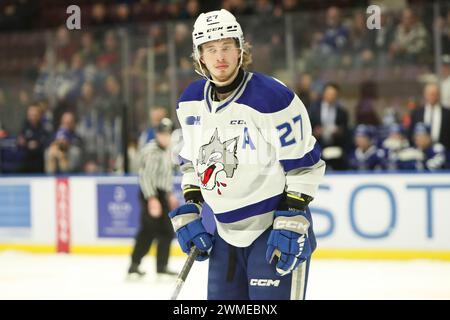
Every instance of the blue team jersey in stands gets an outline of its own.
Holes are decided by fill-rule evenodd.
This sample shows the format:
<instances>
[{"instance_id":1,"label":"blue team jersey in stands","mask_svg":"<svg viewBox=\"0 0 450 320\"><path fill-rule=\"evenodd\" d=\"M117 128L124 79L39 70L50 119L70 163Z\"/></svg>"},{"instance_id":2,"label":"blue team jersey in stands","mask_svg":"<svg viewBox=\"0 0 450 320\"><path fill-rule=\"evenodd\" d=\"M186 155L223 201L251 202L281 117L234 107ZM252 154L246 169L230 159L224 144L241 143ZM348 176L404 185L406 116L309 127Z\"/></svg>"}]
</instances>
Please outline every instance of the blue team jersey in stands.
<instances>
[{"instance_id":1,"label":"blue team jersey in stands","mask_svg":"<svg viewBox=\"0 0 450 320\"><path fill-rule=\"evenodd\" d=\"M384 151L378 148L373 144L369 149L364 152L361 149L357 148L350 154L349 159L349 164L351 169L356 170L368 170L383 169L384 165Z\"/></svg>"}]
</instances>

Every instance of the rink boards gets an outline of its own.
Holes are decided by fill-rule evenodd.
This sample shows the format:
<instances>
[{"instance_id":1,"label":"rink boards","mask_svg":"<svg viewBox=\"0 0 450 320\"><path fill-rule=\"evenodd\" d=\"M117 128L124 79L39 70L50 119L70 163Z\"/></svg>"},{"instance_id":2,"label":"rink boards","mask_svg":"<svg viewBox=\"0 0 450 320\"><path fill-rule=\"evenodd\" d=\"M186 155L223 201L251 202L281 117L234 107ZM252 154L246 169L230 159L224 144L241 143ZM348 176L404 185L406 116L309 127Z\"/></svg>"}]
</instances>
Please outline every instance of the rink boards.
<instances>
[{"instance_id":1,"label":"rink boards","mask_svg":"<svg viewBox=\"0 0 450 320\"><path fill-rule=\"evenodd\" d=\"M421 258L450 260L450 171L430 174L331 174L326 176L311 207L319 246L315 258L396 259L406 259ZM60 252L106 254L125 254L130 252L139 219L139 210L137 176L71 176L67 177L0 177L0 250L15 249L36 252ZM212 214L205 209L205 224L209 231L214 228ZM171 254L182 254L175 242ZM179 179L174 184L175 191L179 191Z\"/></svg>"}]
</instances>

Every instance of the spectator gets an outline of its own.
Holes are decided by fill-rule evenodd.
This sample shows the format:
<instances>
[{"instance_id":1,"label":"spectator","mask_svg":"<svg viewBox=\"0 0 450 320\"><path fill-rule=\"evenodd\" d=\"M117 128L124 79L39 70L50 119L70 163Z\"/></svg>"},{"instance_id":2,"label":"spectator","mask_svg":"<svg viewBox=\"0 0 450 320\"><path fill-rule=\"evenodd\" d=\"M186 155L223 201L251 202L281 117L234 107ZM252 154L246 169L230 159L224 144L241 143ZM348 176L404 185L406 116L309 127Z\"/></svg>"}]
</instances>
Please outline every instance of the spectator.
<instances>
[{"instance_id":1,"label":"spectator","mask_svg":"<svg viewBox=\"0 0 450 320\"><path fill-rule=\"evenodd\" d=\"M90 175L94 175L102 172L102 170L100 170L100 168L96 160L97 159L90 159L88 158L84 164L83 167L83 172L86 174Z\"/></svg>"},{"instance_id":2,"label":"spectator","mask_svg":"<svg viewBox=\"0 0 450 320\"><path fill-rule=\"evenodd\" d=\"M185 5L181 13L181 17L187 19L195 19L201 12L201 10L199 0L187 0Z\"/></svg>"},{"instance_id":3,"label":"spectator","mask_svg":"<svg viewBox=\"0 0 450 320\"><path fill-rule=\"evenodd\" d=\"M27 108L29 104L29 96L27 91L22 89L20 90L15 90L14 85L9 88L5 86L5 89L2 89L0 82L0 121L2 124L4 129L13 135L20 131L22 125L27 112ZM1 76L1 69L0 74ZM1 58L0 61L1 64Z\"/></svg>"},{"instance_id":4,"label":"spectator","mask_svg":"<svg viewBox=\"0 0 450 320\"><path fill-rule=\"evenodd\" d=\"M140 136L138 142L138 150L141 150L143 146L155 138L155 129L162 119L167 117L167 111L164 107L160 106L155 106L151 108L150 107L149 113L150 127L143 131Z\"/></svg>"},{"instance_id":5,"label":"spectator","mask_svg":"<svg viewBox=\"0 0 450 320\"><path fill-rule=\"evenodd\" d=\"M442 144L438 143L433 143L431 135L430 127L424 123L420 122L415 125L414 130L414 142L416 149L417 153L417 157L415 163L415 170L424 170L431 171L441 169L443 169L446 161L445 148Z\"/></svg>"},{"instance_id":6,"label":"spectator","mask_svg":"<svg viewBox=\"0 0 450 320\"><path fill-rule=\"evenodd\" d=\"M394 39L390 46L390 54L394 63L409 63L407 64L415 63L422 60L424 54L428 46L428 34L422 22L418 20L413 11L409 7L403 11L401 21L395 31Z\"/></svg>"},{"instance_id":7,"label":"spectator","mask_svg":"<svg viewBox=\"0 0 450 320\"><path fill-rule=\"evenodd\" d=\"M70 85L67 83L60 86L57 90L57 100L53 109L53 113L52 117L53 121L52 125L56 132L56 128L59 128L59 124L61 123L62 115L67 112L71 113L76 114L76 101L68 98L68 93L70 89Z\"/></svg>"},{"instance_id":8,"label":"spectator","mask_svg":"<svg viewBox=\"0 0 450 320\"><path fill-rule=\"evenodd\" d=\"M123 103L122 94L120 84L116 77L110 74L105 80L104 84L105 94L102 100L102 109L101 111L106 118L112 120L116 117L121 116L122 109Z\"/></svg>"},{"instance_id":9,"label":"spectator","mask_svg":"<svg viewBox=\"0 0 450 320\"><path fill-rule=\"evenodd\" d=\"M160 74L164 72L168 64L168 49L166 29L164 28L162 24L152 24L149 29L148 37L152 40L153 46L153 50L155 62L155 70L156 74Z\"/></svg>"},{"instance_id":10,"label":"spectator","mask_svg":"<svg viewBox=\"0 0 450 320\"><path fill-rule=\"evenodd\" d=\"M222 3L222 8L227 10L231 12L234 15L245 15L252 14L253 12L252 7L248 5L245 0L223 0Z\"/></svg>"},{"instance_id":11,"label":"spectator","mask_svg":"<svg viewBox=\"0 0 450 320\"><path fill-rule=\"evenodd\" d=\"M44 173L44 152L49 142L50 132L46 130L42 121L42 112L37 104L32 104L28 107L26 120L22 129L18 137L18 146L23 148L24 156L22 172L27 173Z\"/></svg>"},{"instance_id":12,"label":"spectator","mask_svg":"<svg viewBox=\"0 0 450 320\"><path fill-rule=\"evenodd\" d=\"M392 22L392 19L386 11L385 7L381 7L380 24L380 28L373 29L368 32L368 37L369 47L372 53L374 54L375 64L378 68L386 66L388 62L388 55L389 49L394 37L395 28Z\"/></svg>"},{"instance_id":13,"label":"spectator","mask_svg":"<svg viewBox=\"0 0 450 320\"><path fill-rule=\"evenodd\" d=\"M370 46L369 30L367 29L366 22L366 14L362 11L356 11L353 16L349 33L348 54L345 55L344 64L350 67L351 66L358 68L364 66L368 66L372 62L374 58L374 54L371 49Z\"/></svg>"},{"instance_id":14,"label":"spectator","mask_svg":"<svg viewBox=\"0 0 450 320\"><path fill-rule=\"evenodd\" d=\"M296 93L307 109L309 109L311 105L312 101L311 92L312 83L312 79L311 75L307 73L303 73L300 78L300 80L298 83Z\"/></svg>"},{"instance_id":15,"label":"spectator","mask_svg":"<svg viewBox=\"0 0 450 320\"><path fill-rule=\"evenodd\" d=\"M41 112L41 120L46 131L49 132L53 132L54 129L53 124L53 114L49 106L49 101L46 99L42 99L37 102L38 106L39 105Z\"/></svg>"},{"instance_id":16,"label":"spectator","mask_svg":"<svg viewBox=\"0 0 450 320\"><path fill-rule=\"evenodd\" d=\"M361 124L356 127L354 135L354 141L356 148L350 153L349 158L349 166L351 169L360 171L365 170L376 170L383 169L383 163L384 153L382 149L377 148L374 140L375 136L375 131L374 127L362 124Z\"/></svg>"},{"instance_id":17,"label":"spectator","mask_svg":"<svg viewBox=\"0 0 450 320\"><path fill-rule=\"evenodd\" d=\"M332 6L326 10L326 28L322 33L317 33L314 37L318 43L315 54L318 65L324 67L335 67L339 66L342 54L348 49L349 31L347 27L342 24L341 17L341 13L339 8Z\"/></svg>"},{"instance_id":18,"label":"spectator","mask_svg":"<svg viewBox=\"0 0 450 320\"><path fill-rule=\"evenodd\" d=\"M101 114L104 120L103 123L103 127L105 139L105 143L107 164L107 170L112 171L114 167L116 167L115 163L114 163L121 152L122 140L122 114L124 106L124 102L122 98L122 94L120 85L118 81L114 76L111 75L106 78L104 85L105 89L105 95L100 99L99 103L101 106Z\"/></svg>"},{"instance_id":19,"label":"spectator","mask_svg":"<svg viewBox=\"0 0 450 320\"><path fill-rule=\"evenodd\" d=\"M115 7L115 14L114 19L115 24L120 25L129 25L132 21L132 17L131 17L129 5L126 3L118 3Z\"/></svg>"},{"instance_id":20,"label":"spectator","mask_svg":"<svg viewBox=\"0 0 450 320\"><path fill-rule=\"evenodd\" d=\"M99 102L99 98L94 94L95 90L92 84L88 82L85 82L82 87L80 100L78 98L77 109L77 117L79 120L77 126L77 131L85 143L85 147L84 151L86 158L98 165L105 163L105 148L104 125L104 116Z\"/></svg>"},{"instance_id":21,"label":"spectator","mask_svg":"<svg viewBox=\"0 0 450 320\"><path fill-rule=\"evenodd\" d=\"M74 53L71 58L71 67L67 74L66 78L68 83L70 87L67 98L71 100L76 100L80 95L81 91L81 87L85 79L84 65L84 61L79 53Z\"/></svg>"},{"instance_id":22,"label":"spectator","mask_svg":"<svg viewBox=\"0 0 450 320\"><path fill-rule=\"evenodd\" d=\"M107 25L111 24L111 21L107 14L106 6L102 3L100 2L96 2L92 7L91 11L91 15L89 23L93 28L93 34L96 41L100 41L103 36L103 27Z\"/></svg>"},{"instance_id":23,"label":"spectator","mask_svg":"<svg viewBox=\"0 0 450 320\"><path fill-rule=\"evenodd\" d=\"M0 8L3 12L0 12L0 31L14 31L18 30L31 29L33 25L33 19L38 12L38 4L34 1L24 0L19 1L2 1Z\"/></svg>"},{"instance_id":24,"label":"spectator","mask_svg":"<svg viewBox=\"0 0 450 320\"><path fill-rule=\"evenodd\" d=\"M344 107L338 102L339 86L333 83L328 83L324 89L322 100L313 105L310 110L311 125L313 133L323 149L322 157L327 163L327 168L335 170L345 170L347 166L345 156L347 146L346 142L348 131L348 114Z\"/></svg>"},{"instance_id":25,"label":"spectator","mask_svg":"<svg viewBox=\"0 0 450 320\"><path fill-rule=\"evenodd\" d=\"M22 127L24 120L27 116L27 109L31 103L30 98L28 91L24 89L20 89L17 93L17 102L14 103L13 107L8 115L8 127L12 132L17 133Z\"/></svg>"},{"instance_id":26,"label":"spectator","mask_svg":"<svg viewBox=\"0 0 450 320\"><path fill-rule=\"evenodd\" d=\"M256 0L254 6L254 10L256 15L260 16L269 17L273 14L274 9L274 5L272 1L270 0Z\"/></svg>"},{"instance_id":27,"label":"spectator","mask_svg":"<svg viewBox=\"0 0 450 320\"><path fill-rule=\"evenodd\" d=\"M437 26L439 29L441 33L442 48L442 52L445 54L450 54L450 7L449 7L445 16L446 17L439 17L437 21Z\"/></svg>"},{"instance_id":28,"label":"spectator","mask_svg":"<svg viewBox=\"0 0 450 320\"><path fill-rule=\"evenodd\" d=\"M450 54L449 54L442 56L442 73L441 94L441 101L444 107L450 108Z\"/></svg>"},{"instance_id":29,"label":"spectator","mask_svg":"<svg viewBox=\"0 0 450 320\"><path fill-rule=\"evenodd\" d=\"M82 142L80 137L75 132L76 123L74 114L69 112L62 114L61 123L53 141L45 152L45 162L46 172L51 174L66 173L74 173L81 172L82 168Z\"/></svg>"},{"instance_id":30,"label":"spectator","mask_svg":"<svg viewBox=\"0 0 450 320\"><path fill-rule=\"evenodd\" d=\"M299 1L297 0L282 0L281 3L282 9L284 13L289 12L294 12L299 10L300 8Z\"/></svg>"},{"instance_id":31,"label":"spectator","mask_svg":"<svg viewBox=\"0 0 450 320\"><path fill-rule=\"evenodd\" d=\"M174 40L176 48L176 52L178 57L189 56L189 54L192 49L191 37L190 30L187 25L186 23L176 23L175 25L174 32L175 30Z\"/></svg>"},{"instance_id":32,"label":"spectator","mask_svg":"<svg viewBox=\"0 0 450 320\"><path fill-rule=\"evenodd\" d=\"M375 82L371 81L365 81L360 84L360 97L358 102L355 108L356 112L356 124L364 124L376 126L380 125L380 121L375 109L375 101L377 98L377 87Z\"/></svg>"},{"instance_id":33,"label":"spectator","mask_svg":"<svg viewBox=\"0 0 450 320\"><path fill-rule=\"evenodd\" d=\"M109 30L104 35L103 46L103 50L97 58L98 63L104 64L103 68L109 68L112 72L119 64L119 50L118 45L117 36L114 31Z\"/></svg>"},{"instance_id":34,"label":"spectator","mask_svg":"<svg viewBox=\"0 0 450 320\"><path fill-rule=\"evenodd\" d=\"M131 137L128 142L127 149L128 159L129 163L128 172L133 174L137 174L139 170L139 151L137 148L137 140L133 137ZM122 167L123 169L123 165L122 163Z\"/></svg>"},{"instance_id":35,"label":"spectator","mask_svg":"<svg viewBox=\"0 0 450 320\"><path fill-rule=\"evenodd\" d=\"M77 51L77 47L75 42L71 38L69 31L64 24L57 29L56 34L54 45L58 67L61 70L65 71L70 63L72 55Z\"/></svg>"},{"instance_id":36,"label":"spectator","mask_svg":"<svg viewBox=\"0 0 450 320\"><path fill-rule=\"evenodd\" d=\"M167 1L166 6L166 14L168 19L179 19L181 16L181 5L180 0L170 0L172 1Z\"/></svg>"},{"instance_id":37,"label":"spectator","mask_svg":"<svg viewBox=\"0 0 450 320\"><path fill-rule=\"evenodd\" d=\"M91 82L84 82L81 88L81 94L77 102L77 111L76 115L79 120L84 116L90 116L94 111L98 112L103 110L99 110L98 99L95 93L95 88Z\"/></svg>"},{"instance_id":38,"label":"spectator","mask_svg":"<svg viewBox=\"0 0 450 320\"><path fill-rule=\"evenodd\" d=\"M84 62L88 65L95 65L96 60L98 53L99 55L99 50L97 42L94 41L93 36L91 32L84 32L81 36L81 47L79 51L80 56Z\"/></svg>"},{"instance_id":39,"label":"spectator","mask_svg":"<svg viewBox=\"0 0 450 320\"><path fill-rule=\"evenodd\" d=\"M448 151L450 148L450 110L443 107L439 100L440 99L439 86L436 84L427 84L424 89L424 95L425 105L412 111L411 115L410 136L412 140L413 131L417 123L422 122L431 127L431 136L433 143L441 143Z\"/></svg>"}]
</instances>

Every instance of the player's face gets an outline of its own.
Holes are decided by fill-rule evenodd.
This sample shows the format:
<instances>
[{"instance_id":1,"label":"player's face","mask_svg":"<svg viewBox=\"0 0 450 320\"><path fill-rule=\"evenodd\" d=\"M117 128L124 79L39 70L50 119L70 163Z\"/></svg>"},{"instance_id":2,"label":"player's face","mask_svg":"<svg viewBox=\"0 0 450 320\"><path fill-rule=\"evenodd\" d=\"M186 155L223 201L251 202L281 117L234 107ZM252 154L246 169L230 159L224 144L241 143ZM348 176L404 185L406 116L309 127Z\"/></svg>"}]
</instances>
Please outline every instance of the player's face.
<instances>
[{"instance_id":1,"label":"player's face","mask_svg":"<svg viewBox=\"0 0 450 320\"><path fill-rule=\"evenodd\" d=\"M369 138L365 136L361 135L357 135L355 138L355 145L359 148L365 150L369 148L371 144L371 142Z\"/></svg>"},{"instance_id":2,"label":"player's face","mask_svg":"<svg viewBox=\"0 0 450 320\"><path fill-rule=\"evenodd\" d=\"M424 134L420 133L414 136L414 141L418 149L424 150L428 148L431 144L431 139L429 135L428 134Z\"/></svg>"},{"instance_id":3,"label":"player's face","mask_svg":"<svg viewBox=\"0 0 450 320\"><path fill-rule=\"evenodd\" d=\"M214 80L221 82L227 82L234 74L238 65L240 57L240 51L234 40L230 38L231 39L226 39L208 42L202 45L202 49L201 62L203 62Z\"/></svg>"}]
</instances>

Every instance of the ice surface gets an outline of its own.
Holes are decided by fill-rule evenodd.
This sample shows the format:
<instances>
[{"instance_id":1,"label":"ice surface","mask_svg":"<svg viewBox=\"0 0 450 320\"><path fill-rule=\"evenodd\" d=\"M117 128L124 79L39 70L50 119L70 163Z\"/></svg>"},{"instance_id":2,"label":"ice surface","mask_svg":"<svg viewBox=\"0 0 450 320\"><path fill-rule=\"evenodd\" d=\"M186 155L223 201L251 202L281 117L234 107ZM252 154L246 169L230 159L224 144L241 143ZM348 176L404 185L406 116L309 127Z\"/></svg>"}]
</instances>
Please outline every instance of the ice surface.
<instances>
[{"instance_id":1,"label":"ice surface","mask_svg":"<svg viewBox=\"0 0 450 320\"><path fill-rule=\"evenodd\" d=\"M145 257L141 268L148 272L146 277L138 281L126 281L126 273L129 263L129 256L45 254L35 254L9 251L0 253L0 299L169 299L174 287L174 277L156 277L155 272L155 261L153 257ZM307 299L450 299L450 262L429 261L425 260L405 261L312 260L307 295ZM180 294L179 299L205 299L208 263L196 261ZM186 259L179 257L173 257L170 261L170 268L179 271Z\"/></svg>"}]
</instances>

